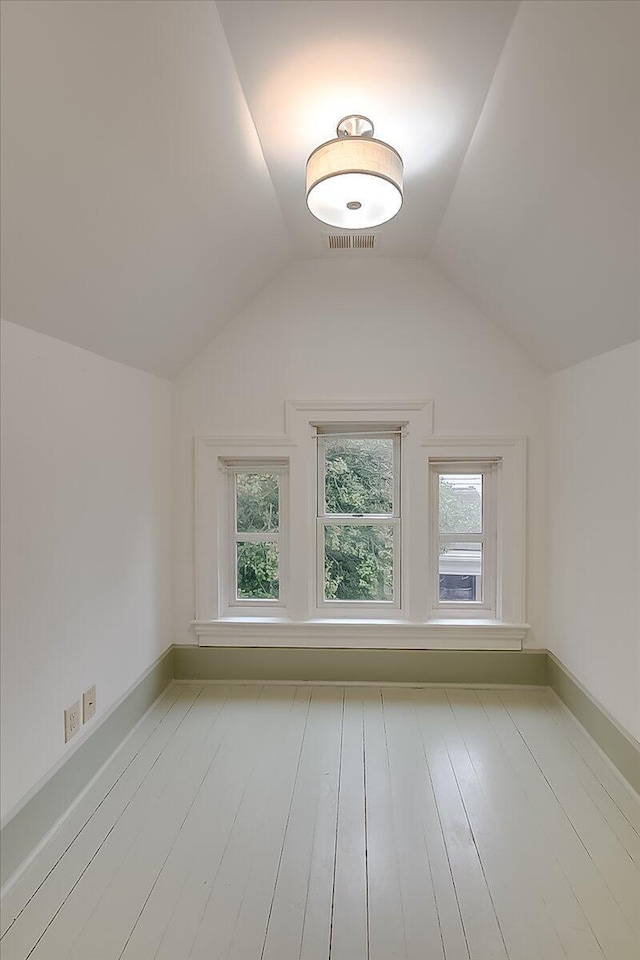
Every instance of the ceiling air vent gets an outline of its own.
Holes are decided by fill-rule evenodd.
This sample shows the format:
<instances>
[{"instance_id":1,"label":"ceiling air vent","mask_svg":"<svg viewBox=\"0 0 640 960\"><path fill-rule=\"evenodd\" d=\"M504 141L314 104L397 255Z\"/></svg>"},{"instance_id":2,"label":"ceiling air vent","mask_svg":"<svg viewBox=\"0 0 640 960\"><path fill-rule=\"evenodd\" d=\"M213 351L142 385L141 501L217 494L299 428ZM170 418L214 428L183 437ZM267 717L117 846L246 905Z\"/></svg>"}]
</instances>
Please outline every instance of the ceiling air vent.
<instances>
[{"instance_id":1,"label":"ceiling air vent","mask_svg":"<svg viewBox=\"0 0 640 960\"><path fill-rule=\"evenodd\" d=\"M352 247L358 249L374 249L375 243L375 235L371 234L352 235Z\"/></svg>"},{"instance_id":2,"label":"ceiling air vent","mask_svg":"<svg viewBox=\"0 0 640 960\"><path fill-rule=\"evenodd\" d=\"M351 249L351 235L328 235L328 246L330 250L345 249Z\"/></svg>"},{"instance_id":3,"label":"ceiling air vent","mask_svg":"<svg viewBox=\"0 0 640 960\"><path fill-rule=\"evenodd\" d=\"M375 249L376 234L348 234L332 235L327 235L328 249L333 250L358 249Z\"/></svg>"}]
</instances>

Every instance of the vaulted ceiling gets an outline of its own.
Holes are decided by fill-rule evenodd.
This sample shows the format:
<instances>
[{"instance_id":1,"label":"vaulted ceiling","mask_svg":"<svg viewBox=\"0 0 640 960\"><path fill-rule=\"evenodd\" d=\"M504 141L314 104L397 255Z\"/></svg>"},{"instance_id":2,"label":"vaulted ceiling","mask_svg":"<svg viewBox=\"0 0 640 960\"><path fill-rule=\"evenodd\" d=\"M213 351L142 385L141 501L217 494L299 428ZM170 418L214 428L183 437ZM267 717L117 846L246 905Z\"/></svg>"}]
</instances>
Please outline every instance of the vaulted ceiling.
<instances>
[{"instance_id":1,"label":"vaulted ceiling","mask_svg":"<svg viewBox=\"0 0 640 960\"><path fill-rule=\"evenodd\" d=\"M379 256L424 257L433 243L476 126L517 7L515 0L459 0L452 2L362 2L358 0L326 0L308 3L283 0L218 1L218 8L283 213L297 252L312 257L327 254L326 233L335 232L319 223L308 213L304 200L306 159L317 144L335 137L337 121L351 112L371 117L377 137L393 145L404 159L406 202L399 216L377 231Z\"/></svg>"},{"instance_id":2,"label":"vaulted ceiling","mask_svg":"<svg viewBox=\"0 0 640 960\"><path fill-rule=\"evenodd\" d=\"M336 122L348 112L372 117L378 137L395 145L405 160L405 205L395 220L377 230L377 249L362 256L432 258L482 309L547 370L557 369L640 337L640 4L616 0L388 0L137 0L6 0L3 4L2 211L3 317L158 374L170 377L275 274L294 258L326 256L326 228L311 217L304 205L304 164L311 149L333 136Z\"/></svg>"}]
</instances>

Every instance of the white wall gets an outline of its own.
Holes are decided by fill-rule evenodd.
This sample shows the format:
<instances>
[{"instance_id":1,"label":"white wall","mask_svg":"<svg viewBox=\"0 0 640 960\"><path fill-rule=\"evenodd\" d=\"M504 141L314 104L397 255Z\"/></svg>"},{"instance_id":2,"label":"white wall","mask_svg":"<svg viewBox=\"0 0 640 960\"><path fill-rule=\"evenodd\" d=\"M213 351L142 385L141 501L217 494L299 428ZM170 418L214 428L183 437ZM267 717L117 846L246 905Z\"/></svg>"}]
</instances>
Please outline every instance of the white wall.
<instances>
[{"instance_id":1,"label":"white wall","mask_svg":"<svg viewBox=\"0 0 640 960\"><path fill-rule=\"evenodd\" d=\"M640 341L559 372L550 378L550 485L549 648L632 735L640 740Z\"/></svg>"},{"instance_id":2,"label":"white wall","mask_svg":"<svg viewBox=\"0 0 640 960\"><path fill-rule=\"evenodd\" d=\"M545 511L546 379L542 372L431 265L422 260L338 259L298 261L281 274L202 350L175 382L176 494L175 531L175 641L194 642L189 623L194 614L193 527L193 435L282 434L285 399L434 399L436 431L441 434L526 435L529 441L529 619L533 627L528 644L545 647L545 526L539 519Z\"/></svg>"},{"instance_id":3,"label":"white wall","mask_svg":"<svg viewBox=\"0 0 640 960\"><path fill-rule=\"evenodd\" d=\"M203 349L174 383L174 632L171 623L171 385L167 382L10 323L2 323L2 593L2 812L4 816L64 754L62 710L96 681L100 716L173 640L193 643L193 435L281 433L284 399L434 399L436 434L524 434L529 440L529 497L528 616L532 626L528 646L549 647L630 732L640 736L640 342L547 377L431 265L421 261L338 259L294 262ZM550 465L547 460L547 387L550 391ZM550 588L550 624L547 630L546 589ZM545 540L550 505L550 555Z\"/></svg>"},{"instance_id":4,"label":"white wall","mask_svg":"<svg viewBox=\"0 0 640 960\"><path fill-rule=\"evenodd\" d=\"M171 559L171 383L11 323L2 323L2 816L6 815L77 741L64 745L63 710L95 681L99 717L170 644Z\"/></svg>"}]
</instances>

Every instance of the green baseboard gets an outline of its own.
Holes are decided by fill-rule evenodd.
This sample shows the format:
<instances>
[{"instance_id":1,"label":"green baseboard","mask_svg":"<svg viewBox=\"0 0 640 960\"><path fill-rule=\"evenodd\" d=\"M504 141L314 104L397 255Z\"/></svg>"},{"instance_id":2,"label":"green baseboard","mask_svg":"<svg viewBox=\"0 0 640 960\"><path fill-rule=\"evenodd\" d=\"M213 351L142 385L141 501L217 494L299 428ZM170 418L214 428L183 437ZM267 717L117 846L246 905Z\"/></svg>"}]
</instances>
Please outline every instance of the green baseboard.
<instances>
[{"instance_id":1,"label":"green baseboard","mask_svg":"<svg viewBox=\"0 0 640 960\"><path fill-rule=\"evenodd\" d=\"M552 653L548 653L548 684L634 789L640 794L640 744L624 730L606 710Z\"/></svg>"},{"instance_id":2,"label":"green baseboard","mask_svg":"<svg viewBox=\"0 0 640 960\"><path fill-rule=\"evenodd\" d=\"M552 654L542 651L495 651L272 648L222 648L174 645L144 674L123 699L5 825L0 834L2 853L0 881L3 885L38 846L127 735L172 680L401 683L550 686L562 700L636 791L640 792L640 747Z\"/></svg>"},{"instance_id":3,"label":"green baseboard","mask_svg":"<svg viewBox=\"0 0 640 960\"><path fill-rule=\"evenodd\" d=\"M546 686L546 652L496 651L284 648L247 648L184 646L174 647L174 679L294 681L321 682L519 684Z\"/></svg>"},{"instance_id":4,"label":"green baseboard","mask_svg":"<svg viewBox=\"0 0 640 960\"><path fill-rule=\"evenodd\" d=\"M5 825L0 832L0 844L2 855L0 866L0 886L7 881L45 837L162 692L173 679L173 648L169 648L137 682L126 695L85 740Z\"/></svg>"}]
</instances>

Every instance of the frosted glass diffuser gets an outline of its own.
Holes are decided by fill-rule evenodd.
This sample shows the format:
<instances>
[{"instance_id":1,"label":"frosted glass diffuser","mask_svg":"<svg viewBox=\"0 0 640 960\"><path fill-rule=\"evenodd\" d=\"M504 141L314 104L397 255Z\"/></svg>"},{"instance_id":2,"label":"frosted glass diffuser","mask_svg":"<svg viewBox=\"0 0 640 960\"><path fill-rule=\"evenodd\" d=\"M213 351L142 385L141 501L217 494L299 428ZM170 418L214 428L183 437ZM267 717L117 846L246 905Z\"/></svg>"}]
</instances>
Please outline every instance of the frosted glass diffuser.
<instances>
[{"instance_id":1,"label":"frosted glass diffuser","mask_svg":"<svg viewBox=\"0 0 640 960\"><path fill-rule=\"evenodd\" d=\"M380 225L392 219L400 210L403 200L403 162L397 151L387 144L373 138L373 124L366 117L350 116L341 121L337 129L338 137L316 148L307 160L306 193L307 207L316 218L329 225L349 229L364 229Z\"/></svg>"}]
</instances>

